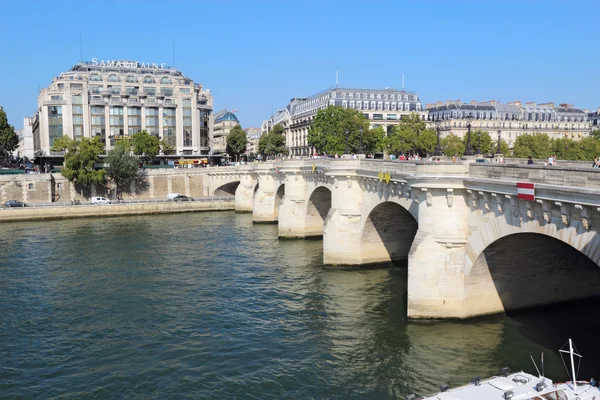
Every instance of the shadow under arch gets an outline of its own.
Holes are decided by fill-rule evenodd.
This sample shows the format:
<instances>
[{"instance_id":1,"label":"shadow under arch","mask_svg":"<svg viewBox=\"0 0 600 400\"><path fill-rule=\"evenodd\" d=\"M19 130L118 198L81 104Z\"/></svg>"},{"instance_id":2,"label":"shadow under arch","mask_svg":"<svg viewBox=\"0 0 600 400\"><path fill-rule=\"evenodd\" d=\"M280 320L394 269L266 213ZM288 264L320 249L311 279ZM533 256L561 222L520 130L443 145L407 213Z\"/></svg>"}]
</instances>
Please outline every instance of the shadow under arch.
<instances>
[{"instance_id":1,"label":"shadow under arch","mask_svg":"<svg viewBox=\"0 0 600 400\"><path fill-rule=\"evenodd\" d=\"M323 236L324 227L324 223L331 208L332 202L332 194L331 190L323 186L318 186L311 194L307 203L306 213L305 228L306 233L305 237L316 237Z\"/></svg>"},{"instance_id":2,"label":"shadow under arch","mask_svg":"<svg viewBox=\"0 0 600 400\"><path fill-rule=\"evenodd\" d=\"M580 250L559 239L540 233L524 232L503 236L490 244L479 254L467 276L467 288L472 289L490 303L499 302L496 309L502 309L507 312L539 306L596 297L600 296L600 267Z\"/></svg>"},{"instance_id":3,"label":"shadow under arch","mask_svg":"<svg viewBox=\"0 0 600 400\"><path fill-rule=\"evenodd\" d=\"M214 195L217 196L235 196L236 191L239 185L240 185L240 181L235 181L223 185L218 188L214 191Z\"/></svg>"},{"instance_id":4,"label":"shadow under arch","mask_svg":"<svg viewBox=\"0 0 600 400\"><path fill-rule=\"evenodd\" d=\"M395 261L402 261L407 260L415 236L418 228L418 222L409 211L399 204L391 201L386 201L375 206L370 212L365 220L362 231L361 248L362 258L363 264Z\"/></svg>"},{"instance_id":5,"label":"shadow under arch","mask_svg":"<svg viewBox=\"0 0 600 400\"><path fill-rule=\"evenodd\" d=\"M285 195L285 184L281 183L283 184L280 184L275 194L274 205L274 216L276 221L278 220L279 214L279 209Z\"/></svg>"}]
</instances>

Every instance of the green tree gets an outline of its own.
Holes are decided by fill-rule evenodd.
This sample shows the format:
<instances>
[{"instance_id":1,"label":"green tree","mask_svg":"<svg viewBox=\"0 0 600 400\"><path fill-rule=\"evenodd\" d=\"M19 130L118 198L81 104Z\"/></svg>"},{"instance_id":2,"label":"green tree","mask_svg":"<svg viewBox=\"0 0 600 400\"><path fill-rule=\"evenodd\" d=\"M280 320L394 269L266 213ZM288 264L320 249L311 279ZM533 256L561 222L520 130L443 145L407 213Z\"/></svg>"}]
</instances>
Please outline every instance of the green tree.
<instances>
[{"instance_id":1,"label":"green tree","mask_svg":"<svg viewBox=\"0 0 600 400\"><path fill-rule=\"evenodd\" d=\"M452 156L456 155L459 157L463 155L465 147L463 140L458 136L452 133L450 133L440 140L440 144L442 148L443 153L447 156Z\"/></svg>"},{"instance_id":2,"label":"green tree","mask_svg":"<svg viewBox=\"0 0 600 400\"><path fill-rule=\"evenodd\" d=\"M122 198L122 192L131 193L133 190L133 185L139 177L138 158L130 153L129 149L125 146L119 143L106 155L108 156L104 159L106 175L114 185L117 199Z\"/></svg>"},{"instance_id":3,"label":"green tree","mask_svg":"<svg viewBox=\"0 0 600 400\"><path fill-rule=\"evenodd\" d=\"M105 172L103 169L95 170L94 165L100 161L100 155L104 150L104 146L99 137L90 138L83 138L79 141L68 139L70 138L60 138L55 140L52 147L52 151L65 151L64 162L64 166L60 173L68 180L78 185L85 186L93 184L102 184L105 180Z\"/></svg>"},{"instance_id":4,"label":"green tree","mask_svg":"<svg viewBox=\"0 0 600 400\"><path fill-rule=\"evenodd\" d=\"M362 140L363 144L363 152L367 154L371 153L380 152L384 151L386 139L386 134L383 127L380 126L375 128L367 130L366 132L363 132L363 136ZM359 142L361 141L359 136Z\"/></svg>"},{"instance_id":5,"label":"green tree","mask_svg":"<svg viewBox=\"0 0 600 400\"><path fill-rule=\"evenodd\" d=\"M165 155L170 155L175 154L175 147L170 145L170 144L166 139L162 139L160 142L160 148L162 149L162 153Z\"/></svg>"},{"instance_id":6,"label":"green tree","mask_svg":"<svg viewBox=\"0 0 600 400\"><path fill-rule=\"evenodd\" d=\"M589 160L589 161L593 160L600 155L600 139L591 136L583 138L579 143L579 150L580 148L579 159L582 160Z\"/></svg>"},{"instance_id":7,"label":"green tree","mask_svg":"<svg viewBox=\"0 0 600 400\"><path fill-rule=\"evenodd\" d=\"M150 161L154 159L158 154L160 150L160 146L159 139L155 136L149 134L146 130L142 130L132 135L132 150L134 154L145 157L146 161Z\"/></svg>"},{"instance_id":8,"label":"green tree","mask_svg":"<svg viewBox=\"0 0 600 400\"><path fill-rule=\"evenodd\" d=\"M318 152L322 152L330 154L344 154L347 147L349 152L355 153L359 151L360 141L360 131L362 128L363 136L363 146L365 135L369 131L368 122L362 114L357 110L335 106L319 110L309 130L307 140L308 144L315 147Z\"/></svg>"},{"instance_id":9,"label":"green tree","mask_svg":"<svg viewBox=\"0 0 600 400\"><path fill-rule=\"evenodd\" d=\"M240 125L235 125L230 131L226 139L227 141L227 151L230 155L235 156L237 162L239 155L245 153L248 141L246 132L242 128Z\"/></svg>"},{"instance_id":10,"label":"green tree","mask_svg":"<svg viewBox=\"0 0 600 400\"><path fill-rule=\"evenodd\" d=\"M479 139L480 141L480 146L481 154L486 154L495 153L497 146L497 142L494 142L488 132L486 131L477 130L477 131L471 133L471 147L475 153L479 148ZM466 144L468 135L465 134L463 138L463 147L466 147Z\"/></svg>"},{"instance_id":11,"label":"green tree","mask_svg":"<svg viewBox=\"0 0 600 400\"><path fill-rule=\"evenodd\" d=\"M595 129L591 131L590 136L594 138L600 139L600 129Z\"/></svg>"},{"instance_id":12,"label":"green tree","mask_svg":"<svg viewBox=\"0 0 600 400\"><path fill-rule=\"evenodd\" d=\"M513 147L513 153L516 158L526 158L531 155L534 158L548 158L552 150L551 146L551 142L549 138L546 134L529 135L525 134L525 135L518 136Z\"/></svg>"},{"instance_id":13,"label":"green tree","mask_svg":"<svg viewBox=\"0 0 600 400\"><path fill-rule=\"evenodd\" d=\"M501 154L504 154L502 155L507 156L511 155L511 151L509 146L507 142L503 139L501 139L500 147L501 149Z\"/></svg>"},{"instance_id":14,"label":"green tree","mask_svg":"<svg viewBox=\"0 0 600 400\"><path fill-rule=\"evenodd\" d=\"M437 141L437 136L435 130L427 129L420 132L417 137L415 145L418 153L423 155L430 154L434 152Z\"/></svg>"},{"instance_id":15,"label":"green tree","mask_svg":"<svg viewBox=\"0 0 600 400\"><path fill-rule=\"evenodd\" d=\"M392 132L388 137L386 141L386 152L400 154L405 154L415 150L416 147L417 137L416 133L407 125L401 124L393 127Z\"/></svg>"},{"instance_id":16,"label":"green tree","mask_svg":"<svg viewBox=\"0 0 600 400\"><path fill-rule=\"evenodd\" d=\"M285 130L281 124L276 124L269 133L261 136L259 140L259 152L267 156L275 156L279 154L285 153L285 138L284 134Z\"/></svg>"},{"instance_id":17,"label":"green tree","mask_svg":"<svg viewBox=\"0 0 600 400\"><path fill-rule=\"evenodd\" d=\"M14 127L8 124L7 116L2 107L0 107L0 152L5 154L6 158L18 147L19 143L19 138L14 129Z\"/></svg>"},{"instance_id":18,"label":"green tree","mask_svg":"<svg viewBox=\"0 0 600 400\"><path fill-rule=\"evenodd\" d=\"M558 138L551 141L552 153L556 154L557 158L561 159L570 160L579 160L584 159L583 155L582 155L580 142L574 140L569 138Z\"/></svg>"}]
</instances>

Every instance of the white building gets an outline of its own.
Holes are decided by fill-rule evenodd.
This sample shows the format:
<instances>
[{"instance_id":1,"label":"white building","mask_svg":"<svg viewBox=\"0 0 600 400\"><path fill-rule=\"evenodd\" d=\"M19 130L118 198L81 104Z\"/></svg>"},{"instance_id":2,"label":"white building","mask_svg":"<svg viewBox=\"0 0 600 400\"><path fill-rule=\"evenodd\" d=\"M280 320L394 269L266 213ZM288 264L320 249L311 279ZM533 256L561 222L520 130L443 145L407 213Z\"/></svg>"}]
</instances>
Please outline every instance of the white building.
<instances>
[{"instance_id":1,"label":"white building","mask_svg":"<svg viewBox=\"0 0 600 400\"><path fill-rule=\"evenodd\" d=\"M28 160L33 160L35 151L34 144L33 127L35 119L34 117L24 117L24 128L18 132L19 138L18 158L24 158Z\"/></svg>"},{"instance_id":2,"label":"white building","mask_svg":"<svg viewBox=\"0 0 600 400\"><path fill-rule=\"evenodd\" d=\"M39 130L34 129L36 155L49 155L53 140L64 135L75 139L99 137L109 151L119 137L144 130L166 141L175 148L177 155L211 155L213 97L209 90L196 83L176 69L162 64L154 64L126 61L106 61L94 59L90 62L82 62L54 78L50 86L41 90L38 99Z\"/></svg>"}]
</instances>

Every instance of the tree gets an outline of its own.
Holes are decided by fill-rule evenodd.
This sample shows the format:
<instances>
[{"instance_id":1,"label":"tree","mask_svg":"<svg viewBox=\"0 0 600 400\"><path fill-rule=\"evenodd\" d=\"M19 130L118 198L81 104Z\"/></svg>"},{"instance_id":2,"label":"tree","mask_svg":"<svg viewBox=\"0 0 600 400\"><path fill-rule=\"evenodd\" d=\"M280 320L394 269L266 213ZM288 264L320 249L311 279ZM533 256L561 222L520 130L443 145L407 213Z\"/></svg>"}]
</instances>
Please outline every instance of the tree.
<instances>
[{"instance_id":1,"label":"tree","mask_svg":"<svg viewBox=\"0 0 600 400\"><path fill-rule=\"evenodd\" d=\"M502 155L507 156L511 154L511 151L509 146L507 142L503 139L501 139L500 147L501 149L501 154L504 154Z\"/></svg>"},{"instance_id":2,"label":"tree","mask_svg":"<svg viewBox=\"0 0 600 400\"><path fill-rule=\"evenodd\" d=\"M481 154L486 154L495 153L497 148L497 142L493 141L489 133L486 131L477 130L477 131L471 133L471 147L475 153L479 150L479 144L480 146ZM463 135L463 153L466 145L468 135Z\"/></svg>"},{"instance_id":3,"label":"tree","mask_svg":"<svg viewBox=\"0 0 600 400\"><path fill-rule=\"evenodd\" d=\"M415 144L416 149L418 153L423 155L430 154L434 152L437 141L437 137L436 132L430 129L425 130L420 132L417 137Z\"/></svg>"},{"instance_id":4,"label":"tree","mask_svg":"<svg viewBox=\"0 0 600 400\"><path fill-rule=\"evenodd\" d=\"M391 153L402 154L408 153L415 150L416 146L417 136L415 132L408 126L401 124L393 127L391 135L388 136L386 143L386 151Z\"/></svg>"},{"instance_id":5,"label":"tree","mask_svg":"<svg viewBox=\"0 0 600 400\"><path fill-rule=\"evenodd\" d=\"M162 149L162 153L165 155L170 155L175 154L175 147L170 145L170 144L166 139L162 139L159 144L160 144L160 148Z\"/></svg>"},{"instance_id":6,"label":"tree","mask_svg":"<svg viewBox=\"0 0 600 400\"><path fill-rule=\"evenodd\" d=\"M600 127L599 129L595 129L591 131L590 136L597 139L600 139Z\"/></svg>"},{"instance_id":7,"label":"tree","mask_svg":"<svg viewBox=\"0 0 600 400\"><path fill-rule=\"evenodd\" d=\"M259 142L259 153L269 156L273 156L286 152L285 145L284 127L280 124L276 124L269 133L260 137Z\"/></svg>"},{"instance_id":8,"label":"tree","mask_svg":"<svg viewBox=\"0 0 600 400\"><path fill-rule=\"evenodd\" d=\"M545 134L530 135L526 134L517 137L513 149L514 156L518 158L526 158L530 156L534 158L548 158L551 152L551 142L549 137Z\"/></svg>"},{"instance_id":9,"label":"tree","mask_svg":"<svg viewBox=\"0 0 600 400\"><path fill-rule=\"evenodd\" d=\"M105 172L103 169L95 170L94 165L100 161L99 155L104 152L104 146L99 137L90 138L83 138L79 141L64 137L54 140L52 151L65 151L64 164L61 174L70 181L79 185L86 186L92 184L100 184L104 182L105 178Z\"/></svg>"},{"instance_id":10,"label":"tree","mask_svg":"<svg viewBox=\"0 0 600 400\"><path fill-rule=\"evenodd\" d=\"M2 107L0 107L0 152L4 153L7 157L11 153L18 147L19 143L19 138L14 129L14 127L8 124L7 116Z\"/></svg>"},{"instance_id":11,"label":"tree","mask_svg":"<svg viewBox=\"0 0 600 400\"><path fill-rule=\"evenodd\" d=\"M365 132L363 132L363 136L362 140L363 144L363 149L364 153L371 153L380 152L384 151L386 144L386 134L383 127L380 126L369 130ZM360 148L360 142L359 145Z\"/></svg>"},{"instance_id":12,"label":"tree","mask_svg":"<svg viewBox=\"0 0 600 400\"><path fill-rule=\"evenodd\" d=\"M357 110L335 106L331 106L327 108L319 110L310 127L307 139L308 144L315 147L318 152L322 152L330 154L344 154L347 148L349 152L355 153L359 151L360 143L360 130L362 129L363 135L369 131L368 122L362 114Z\"/></svg>"},{"instance_id":13,"label":"tree","mask_svg":"<svg viewBox=\"0 0 600 400\"><path fill-rule=\"evenodd\" d=\"M557 158L561 159L572 160L580 160L586 158L582 155L580 142L574 140L569 138L558 138L551 141L552 153L556 154Z\"/></svg>"},{"instance_id":14,"label":"tree","mask_svg":"<svg viewBox=\"0 0 600 400\"><path fill-rule=\"evenodd\" d=\"M230 131L227 137L227 152L231 155L235 156L237 162L239 155L245 153L248 140L247 139L247 135L240 125L235 125Z\"/></svg>"},{"instance_id":15,"label":"tree","mask_svg":"<svg viewBox=\"0 0 600 400\"><path fill-rule=\"evenodd\" d=\"M159 139L155 136L149 134L145 129L136 133L132 137L132 149L134 154L145 157L146 161L151 161L156 157L160 150Z\"/></svg>"},{"instance_id":16,"label":"tree","mask_svg":"<svg viewBox=\"0 0 600 400\"><path fill-rule=\"evenodd\" d=\"M138 158L130 153L128 147L118 143L117 144L114 149L110 151L104 161L106 173L107 177L111 180L115 187L115 192L118 199L122 198L122 192L131 193L132 191L133 185L139 177Z\"/></svg>"},{"instance_id":17,"label":"tree","mask_svg":"<svg viewBox=\"0 0 600 400\"><path fill-rule=\"evenodd\" d=\"M458 136L452 133L450 133L445 137L440 140L441 145L443 153L447 156L452 156L456 155L459 157L463 155L465 148L463 140Z\"/></svg>"}]
</instances>

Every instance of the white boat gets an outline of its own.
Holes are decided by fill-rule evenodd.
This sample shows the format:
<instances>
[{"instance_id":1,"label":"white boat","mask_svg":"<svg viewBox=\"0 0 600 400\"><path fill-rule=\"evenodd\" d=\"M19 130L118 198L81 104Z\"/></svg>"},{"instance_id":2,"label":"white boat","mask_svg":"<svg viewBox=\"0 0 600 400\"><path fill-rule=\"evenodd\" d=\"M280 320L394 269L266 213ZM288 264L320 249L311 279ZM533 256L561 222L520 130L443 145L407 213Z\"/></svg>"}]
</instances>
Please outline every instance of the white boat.
<instances>
[{"instance_id":1,"label":"white boat","mask_svg":"<svg viewBox=\"0 0 600 400\"><path fill-rule=\"evenodd\" d=\"M496 376L483 380L478 377L473 379L470 384L450 389L447 385L442 385L439 393L422 397L412 394L406 397L406 400L489 400L497 399L514 400L600 400L600 390L598 382L592 378L590 381L577 381L574 357L581 359L570 338L568 343L559 351L562 359L563 354L568 354L571 367L571 371L567 371L572 381L561 383L555 383L550 379L543 376L543 353L542 357L542 372L541 374L534 361L538 376L523 372L511 373L508 368L502 368L500 376ZM568 350L563 349L568 345Z\"/></svg>"}]
</instances>

